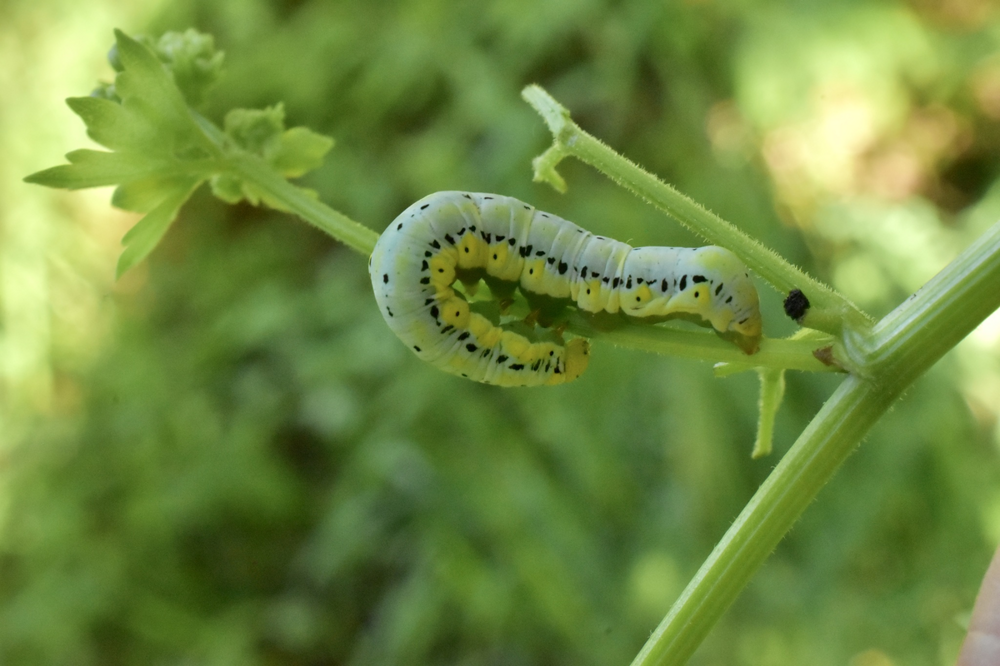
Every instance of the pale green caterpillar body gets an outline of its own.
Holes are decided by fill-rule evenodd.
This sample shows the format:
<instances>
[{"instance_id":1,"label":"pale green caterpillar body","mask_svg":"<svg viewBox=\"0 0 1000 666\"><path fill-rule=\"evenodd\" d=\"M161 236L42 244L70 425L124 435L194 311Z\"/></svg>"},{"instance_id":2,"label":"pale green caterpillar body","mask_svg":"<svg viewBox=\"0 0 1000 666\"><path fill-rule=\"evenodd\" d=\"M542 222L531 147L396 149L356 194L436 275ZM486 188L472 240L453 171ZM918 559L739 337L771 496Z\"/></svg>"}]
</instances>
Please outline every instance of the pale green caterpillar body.
<instances>
[{"instance_id":1,"label":"pale green caterpillar body","mask_svg":"<svg viewBox=\"0 0 1000 666\"><path fill-rule=\"evenodd\" d=\"M568 221L536 209L516 199L502 195L446 191L426 196L402 212L380 237L370 259L369 270L378 306L391 330L421 358L451 373L477 381L504 386L526 386L567 383L582 374L589 359L589 343L582 337L564 342L558 331L547 340L533 340L470 309L467 299L452 287L457 278L470 285L483 276L490 284L518 287L528 299L542 297L571 304L588 314L604 312L657 321L681 316L708 325L752 355L758 347L762 329L757 292L744 264L730 251L714 246L696 248L638 247L592 234Z\"/></svg>"}]
</instances>

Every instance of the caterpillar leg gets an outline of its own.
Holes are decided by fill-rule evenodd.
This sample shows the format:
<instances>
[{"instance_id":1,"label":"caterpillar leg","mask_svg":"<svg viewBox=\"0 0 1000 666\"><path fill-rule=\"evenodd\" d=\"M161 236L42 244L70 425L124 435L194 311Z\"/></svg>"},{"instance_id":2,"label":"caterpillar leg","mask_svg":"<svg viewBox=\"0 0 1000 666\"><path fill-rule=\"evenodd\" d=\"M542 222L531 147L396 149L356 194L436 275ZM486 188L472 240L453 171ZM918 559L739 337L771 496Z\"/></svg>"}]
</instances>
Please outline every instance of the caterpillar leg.
<instances>
[{"instance_id":1,"label":"caterpillar leg","mask_svg":"<svg viewBox=\"0 0 1000 666\"><path fill-rule=\"evenodd\" d=\"M523 323L530 327L534 327L538 322L540 311L540 309L534 309L524 318Z\"/></svg>"}]
</instances>

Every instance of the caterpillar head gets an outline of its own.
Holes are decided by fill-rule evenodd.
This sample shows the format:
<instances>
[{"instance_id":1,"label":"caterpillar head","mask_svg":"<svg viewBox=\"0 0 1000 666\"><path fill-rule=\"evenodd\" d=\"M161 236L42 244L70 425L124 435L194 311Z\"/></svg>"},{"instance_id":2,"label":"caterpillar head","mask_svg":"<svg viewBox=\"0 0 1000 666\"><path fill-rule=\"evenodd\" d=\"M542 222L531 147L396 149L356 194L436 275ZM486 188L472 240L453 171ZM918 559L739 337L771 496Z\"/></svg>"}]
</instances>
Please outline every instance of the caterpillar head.
<instances>
[{"instance_id":1,"label":"caterpillar head","mask_svg":"<svg viewBox=\"0 0 1000 666\"><path fill-rule=\"evenodd\" d=\"M706 294L710 298L702 314L724 338L730 339L750 355L757 351L762 333L762 319L760 314L758 293L745 265L731 252L718 246L706 246L695 251L697 258L713 276Z\"/></svg>"},{"instance_id":2,"label":"caterpillar head","mask_svg":"<svg viewBox=\"0 0 1000 666\"><path fill-rule=\"evenodd\" d=\"M733 253L721 247L708 246L694 249L659 247L635 248L629 255L625 265L626 282L621 291L622 311L631 316L658 319L680 318L711 326L723 337L732 341L749 354L756 352L763 331L757 292L746 267Z\"/></svg>"}]
</instances>

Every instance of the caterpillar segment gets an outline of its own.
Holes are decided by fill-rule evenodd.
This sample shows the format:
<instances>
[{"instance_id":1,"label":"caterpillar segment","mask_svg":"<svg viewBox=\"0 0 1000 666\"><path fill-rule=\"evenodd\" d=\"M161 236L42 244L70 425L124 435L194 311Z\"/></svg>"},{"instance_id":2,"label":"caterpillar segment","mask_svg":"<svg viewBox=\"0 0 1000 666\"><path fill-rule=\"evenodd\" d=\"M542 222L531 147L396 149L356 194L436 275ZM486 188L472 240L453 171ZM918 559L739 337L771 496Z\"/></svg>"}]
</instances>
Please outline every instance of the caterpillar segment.
<instances>
[{"instance_id":1,"label":"caterpillar segment","mask_svg":"<svg viewBox=\"0 0 1000 666\"><path fill-rule=\"evenodd\" d=\"M574 380L586 369L590 346L584 338L538 342L499 326L470 308L464 297L453 289L455 280L478 272L527 293L573 302L581 311L617 313L657 321L676 317L691 318L711 327L751 355L758 347L762 329L757 292L744 265L730 251L714 246L696 248L636 247L590 233L576 225L508 196L459 192L438 192L419 200L399 215L380 237L370 260L370 275L379 308L392 331L421 358L453 374L500 386L554 385Z\"/></svg>"}]
</instances>

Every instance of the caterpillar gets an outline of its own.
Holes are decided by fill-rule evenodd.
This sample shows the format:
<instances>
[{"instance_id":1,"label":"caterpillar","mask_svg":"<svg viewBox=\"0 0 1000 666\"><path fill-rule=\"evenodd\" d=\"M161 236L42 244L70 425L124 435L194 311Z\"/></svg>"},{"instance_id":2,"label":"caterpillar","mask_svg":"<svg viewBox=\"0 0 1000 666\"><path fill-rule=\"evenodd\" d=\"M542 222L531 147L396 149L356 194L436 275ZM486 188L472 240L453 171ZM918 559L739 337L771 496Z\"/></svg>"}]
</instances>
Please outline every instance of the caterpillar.
<instances>
[{"instance_id":1,"label":"caterpillar","mask_svg":"<svg viewBox=\"0 0 1000 666\"><path fill-rule=\"evenodd\" d=\"M448 372L481 382L503 386L553 385L571 381L585 371L589 358L589 343L583 337L563 341L558 329L546 340L499 325L471 307L466 298L452 287L457 279L470 286L482 279L494 290L511 295L518 286L529 301L570 304L588 313L604 312L657 321L681 316L709 326L750 354L755 353L763 330L757 292L744 264L729 250L714 246L696 248L638 247L589 233L577 225L505 195L444 191L426 196L403 211L381 235L369 260L369 271L378 307L392 331L421 358Z\"/></svg>"}]
</instances>

